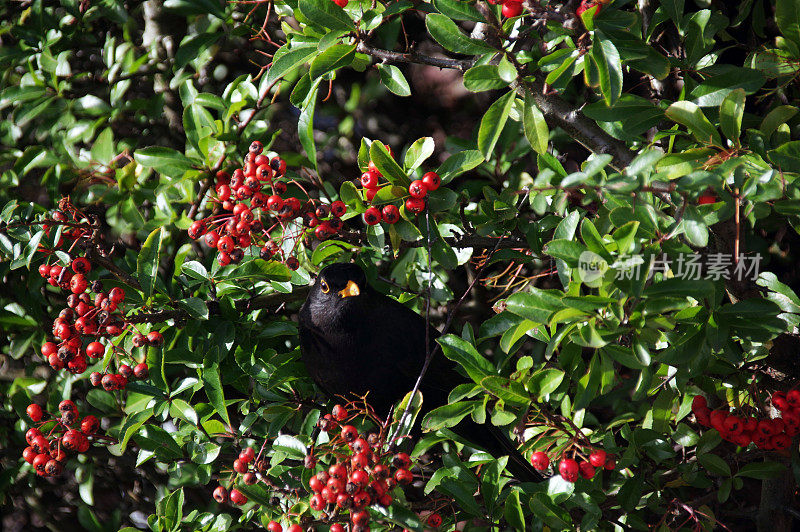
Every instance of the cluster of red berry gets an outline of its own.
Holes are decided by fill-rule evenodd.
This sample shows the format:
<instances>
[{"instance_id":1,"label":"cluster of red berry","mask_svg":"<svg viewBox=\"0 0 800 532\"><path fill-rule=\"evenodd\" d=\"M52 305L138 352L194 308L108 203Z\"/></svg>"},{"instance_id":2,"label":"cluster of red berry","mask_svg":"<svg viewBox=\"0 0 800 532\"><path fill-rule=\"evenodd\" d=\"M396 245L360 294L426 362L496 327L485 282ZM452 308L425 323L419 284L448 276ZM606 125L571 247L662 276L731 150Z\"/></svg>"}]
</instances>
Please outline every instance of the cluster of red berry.
<instances>
[{"instance_id":1,"label":"cluster of red berry","mask_svg":"<svg viewBox=\"0 0 800 532\"><path fill-rule=\"evenodd\" d=\"M347 211L345 204L339 201L326 205L316 206L313 200L303 202L294 196L284 197L287 191L287 182L280 179L286 175L286 162L279 157L269 157L263 153L263 144L255 140L250 146L242 167L234 169L232 175L225 171L217 171L214 191L216 196L211 199L216 203L215 212L206 218L193 222L188 231L189 236L194 239L202 238L208 246L219 251L217 259L222 266L241 261L246 251L254 244L260 247L259 256L265 260L279 258L292 270L299 268L299 260L291 254L307 231L302 229L291 232L296 225L292 222L302 216L304 226L320 240L324 240L339 233L343 226L341 218ZM272 239L272 232L280 229L279 242ZM294 243L287 252L283 243L288 239Z\"/></svg>"},{"instance_id":2,"label":"cluster of red berry","mask_svg":"<svg viewBox=\"0 0 800 532\"><path fill-rule=\"evenodd\" d=\"M333 521L348 512L352 531L368 532L370 517L367 507L373 504L388 508L393 502L392 490L397 486L409 484L415 478L411 470L412 462L409 454L384 451L386 440L377 433L361 434L355 426L345 423L361 415L362 411L349 412L345 406L335 405L331 412L322 417L318 423L319 431L331 434L329 442L310 451L304 461L305 468L318 471L308 480L309 507L323 514L322 520ZM268 459L262 458L263 450L257 454L253 448L248 447L242 450L233 463L233 475L226 485L231 486L238 481L245 485L252 485L262 480L270 464ZM214 499L220 503L230 502L237 505L245 505L248 501L247 496L238 489L219 485L213 492ZM274 532L284 530L278 521L271 521L267 528ZM441 517L432 513L428 518L428 524L441 523ZM330 531L345 531L339 522L331 522ZM300 524L292 524L288 531L303 530ZM320 463L320 459L330 459L330 465Z\"/></svg>"},{"instance_id":3,"label":"cluster of red berry","mask_svg":"<svg viewBox=\"0 0 800 532\"><path fill-rule=\"evenodd\" d=\"M339 6L339 7L344 8L348 5L349 1L350 0L332 0L333 2Z\"/></svg>"},{"instance_id":4,"label":"cluster of red berry","mask_svg":"<svg viewBox=\"0 0 800 532\"><path fill-rule=\"evenodd\" d=\"M102 359L107 348L98 340L103 337L113 337L121 335L128 327L120 308L124 304L125 292L121 287L115 287L105 293L99 280L90 281L88 277L92 269L91 261L84 257L76 257L67 265L45 263L39 266L38 271L51 285L60 287L70 293L66 300L67 307L61 310L52 327L52 331L55 341L47 341L41 347L41 353L54 370L66 369L76 375L86 372L89 359ZM115 355L121 354L133 361L133 368L127 364L118 364L118 373L92 373L90 379L93 385L100 386L109 391L124 388L131 377L146 378L148 374L148 366L144 363L138 363L122 347L112 345ZM153 331L146 337L139 333L133 338L136 346L138 338L152 338L151 345L160 345L164 342L159 332ZM54 220L60 219L58 210L53 216Z\"/></svg>"},{"instance_id":5,"label":"cluster of red berry","mask_svg":"<svg viewBox=\"0 0 800 532\"><path fill-rule=\"evenodd\" d=\"M340 428L339 433L331 438L331 444L339 449L335 452L328 453L334 460L327 470L321 470L309 479L309 486L313 493L309 502L312 509L323 512L329 517L343 511L349 511L353 530L368 530L370 515L365 508L373 504L387 507L391 505L393 498L391 493L395 486L409 484L415 477L410 470L412 463L410 456L405 453L390 454L382 452L384 442L377 433L361 434L355 426L342 423L354 416L344 407L336 404L331 412L321 419L318 424L321 431L332 433ZM317 466L317 458L312 456L306 460L306 468L313 469ZM340 450L345 443L351 454L343 456Z\"/></svg>"},{"instance_id":6,"label":"cluster of red berry","mask_svg":"<svg viewBox=\"0 0 800 532\"><path fill-rule=\"evenodd\" d=\"M39 427L31 427L24 436L28 445L24 450L22 456L27 462L33 466L38 475L46 477L54 477L60 475L63 470L63 464L67 457L67 452L85 453L90 448L90 437L95 441L103 437L95 435L99 428L99 421L94 415L86 415L81 420L76 406L71 400L64 400L58 405L60 416L45 419L45 412L40 405L34 403L29 405L26 410L28 417ZM49 423L54 423L53 427L46 436L40 428Z\"/></svg>"},{"instance_id":7,"label":"cluster of red berry","mask_svg":"<svg viewBox=\"0 0 800 532\"><path fill-rule=\"evenodd\" d=\"M563 457L559 462L558 469L560 476L565 480L569 482L576 482L579 475L587 480L593 478L596 473L596 469L603 468L607 470L614 470L616 467L616 458L607 454L603 449L594 449L589 455L588 460L579 462L572 458ZM547 469L550 465L550 460L547 454L541 451L537 451L532 454L531 459L531 463L535 469L542 471Z\"/></svg>"},{"instance_id":8,"label":"cluster of red berry","mask_svg":"<svg viewBox=\"0 0 800 532\"><path fill-rule=\"evenodd\" d=\"M772 405L781 412L781 417L773 418L759 418L752 416L738 416L731 413L727 408L712 410L708 407L707 400L704 396L698 395L693 398L692 405L692 410L698 423L704 426L717 430L722 438L743 448L748 447L753 442L759 449L768 450L784 450L790 447L793 436L800 434L800 390L792 390L787 393L781 392L775 392L772 396Z\"/></svg>"},{"instance_id":9,"label":"cluster of red berry","mask_svg":"<svg viewBox=\"0 0 800 532\"><path fill-rule=\"evenodd\" d=\"M417 215L424 210L426 205L425 198L429 192L437 190L441 184L440 176L436 173L431 171L424 174L422 178L411 182L408 187L409 196L404 203L406 211ZM368 225L376 225L382 221L389 224L396 224L400 219L400 211L397 205L389 203L380 208L374 205L367 208L363 215L364 222ZM369 161L368 168L360 177L360 182L364 190L366 200L371 203L383 185L379 182L383 175L373 161ZM393 157L392 149L387 146L388 154Z\"/></svg>"}]
</instances>

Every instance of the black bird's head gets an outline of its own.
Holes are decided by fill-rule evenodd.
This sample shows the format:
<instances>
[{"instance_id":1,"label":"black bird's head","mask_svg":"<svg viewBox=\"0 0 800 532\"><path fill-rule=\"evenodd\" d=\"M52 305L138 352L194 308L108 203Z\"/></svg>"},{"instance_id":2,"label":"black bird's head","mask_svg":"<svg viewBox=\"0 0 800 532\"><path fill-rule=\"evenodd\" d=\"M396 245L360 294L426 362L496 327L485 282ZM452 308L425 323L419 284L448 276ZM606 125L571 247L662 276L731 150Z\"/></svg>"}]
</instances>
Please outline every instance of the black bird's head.
<instances>
[{"instance_id":1,"label":"black bird's head","mask_svg":"<svg viewBox=\"0 0 800 532\"><path fill-rule=\"evenodd\" d=\"M331 309L349 305L360 299L368 288L366 277L364 272L358 265L349 263L335 263L324 268L319 274L309 297L314 303Z\"/></svg>"}]
</instances>

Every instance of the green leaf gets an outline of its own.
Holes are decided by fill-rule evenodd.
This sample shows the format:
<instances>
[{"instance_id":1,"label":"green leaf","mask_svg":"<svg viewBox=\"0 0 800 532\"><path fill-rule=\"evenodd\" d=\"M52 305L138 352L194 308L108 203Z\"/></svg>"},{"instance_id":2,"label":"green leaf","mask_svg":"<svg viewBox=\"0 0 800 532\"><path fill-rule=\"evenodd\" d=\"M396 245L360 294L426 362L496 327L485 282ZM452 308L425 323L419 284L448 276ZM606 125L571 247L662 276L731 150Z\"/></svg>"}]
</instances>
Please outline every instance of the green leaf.
<instances>
[{"instance_id":1,"label":"green leaf","mask_svg":"<svg viewBox=\"0 0 800 532\"><path fill-rule=\"evenodd\" d=\"M109 127L101 132L97 137L94 142L91 149L91 155L92 159L105 165L109 164L114 155L113 130Z\"/></svg>"},{"instance_id":2,"label":"green leaf","mask_svg":"<svg viewBox=\"0 0 800 532\"><path fill-rule=\"evenodd\" d=\"M595 34L591 54L598 70L601 91L608 106L613 106L620 97L622 89L622 67L619 53L614 45L603 33L598 30Z\"/></svg>"},{"instance_id":3,"label":"green leaf","mask_svg":"<svg viewBox=\"0 0 800 532\"><path fill-rule=\"evenodd\" d=\"M384 177L394 184L407 187L410 183L408 176L393 158L389 155L388 151L383 143L379 141L373 141L370 146L369 151L370 158Z\"/></svg>"},{"instance_id":4,"label":"green leaf","mask_svg":"<svg viewBox=\"0 0 800 532\"><path fill-rule=\"evenodd\" d=\"M428 31L435 40L446 49L453 52L471 55L481 54L494 51L494 49L486 43L472 39L465 35L451 19L444 15L436 13L429 13L426 18L426 26Z\"/></svg>"},{"instance_id":5,"label":"green leaf","mask_svg":"<svg viewBox=\"0 0 800 532\"><path fill-rule=\"evenodd\" d=\"M154 289L158 273L162 241L164 234L164 227L159 227L151 232L142 246L137 258L137 278L145 298L149 298L152 294Z\"/></svg>"},{"instance_id":6,"label":"green leaf","mask_svg":"<svg viewBox=\"0 0 800 532\"><path fill-rule=\"evenodd\" d=\"M740 476L762 480L777 477L787 470L785 465L775 462L752 462L740 468L736 475L737 477Z\"/></svg>"},{"instance_id":7,"label":"green leaf","mask_svg":"<svg viewBox=\"0 0 800 532\"><path fill-rule=\"evenodd\" d=\"M463 76L464 87L473 92L478 92L504 88L510 84L500 77L499 71L497 65L476 65L467 70Z\"/></svg>"},{"instance_id":8,"label":"green leaf","mask_svg":"<svg viewBox=\"0 0 800 532\"><path fill-rule=\"evenodd\" d=\"M355 55L355 45L334 44L315 57L310 66L309 74L312 80L314 80L328 73L337 69L351 64Z\"/></svg>"},{"instance_id":9,"label":"green leaf","mask_svg":"<svg viewBox=\"0 0 800 532\"><path fill-rule=\"evenodd\" d=\"M722 146L722 142L718 132L698 106L691 102L685 101L680 101L672 104L666 111L666 116L677 123L686 126L698 141L705 144L712 144L716 146Z\"/></svg>"},{"instance_id":10,"label":"green leaf","mask_svg":"<svg viewBox=\"0 0 800 532\"><path fill-rule=\"evenodd\" d=\"M485 21L483 17L475 6L473 2L462 0L433 0L434 7L442 14L454 20L469 20L477 22Z\"/></svg>"},{"instance_id":11,"label":"green leaf","mask_svg":"<svg viewBox=\"0 0 800 532\"><path fill-rule=\"evenodd\" d=\"M411 90L407 80L400 69L394 65L390 65L378 64L377 66L380 76L381 82L393 93L399 96L404 97L411 95Z\"/></svg>"},{"instance_id":12,"label":"green leaf","mask_svg":"<svg viewBox=\"0 0 800 532\"><path fill-rule=\"evenodd\" d=\"M221 450L221 446L211 442L197 443L192 442L187 447L191 454L191 461L198 464L210 464L217 458Z\"/></svg>"},{"instance_id":13,"label":"green leaf","mask_svg":"<svg viewBox=\"0 0 800 532\"><path fill-rule=\"evenodd\" d=\"M727 95L721 104L720 109L720 128L725 136L730 140L735 142L739 139L741 132L741 126L744 112L746 96L743 89L736 89Z\"/></svg>"},{"instance_id":14,"label":"green leaf","mask_svg":"<svg viewBox=\"0 0 800 532\"><path fill-rule=\"evenodd\" d=\"M268 86L288 73L294 70L307 61L313 56L320 52L316 45L304 45L289 49L287 44L276 52L274 61L272 65L268 70L265 83L266 82ZM328 4L334 4L329 1ZM281 50L286 50L281 53Z\"/></svg>"},{"instance_id":15,"label":"green leaf","mask_svg":"<svg viewBox=\"0 0 800 532\"><path fill-rule=\"evenodd\" d=\"M444 185L459 175L480 165L485 159L478 150L465 150L452 155L440 165L436 171L439 175Z\"/></svg>"},{"instance_id":16,"label":"green leaf","mask_svg":"<svg viewBox=\"0 0 800 532\"><path fill-rule=\"evenodd\" d=\"M727 477L731 476L731 472L730 467L723 459L716 455L708 453L710 454L706 454L698 455L698 460L703 467L710 472L718 475Z\"/></svg>"},{"instance_id":17,"label":"green leaf","mask_svg":"<svg viewBox=\"0 0 800 532\"><path fill-rule=\"evenodd\" d=\"M525 532L526 528L525 519L525 515L522 508L520 500L520 493L518 488L513 488L507 497L504 508L504 517L513 530Z\"/></svg>"},{"instance_id":18,"label":"green leaf","mask_svg":"<svg viewBox=\"0 0 800 532\"><path fill-rule=\"evenodd\" d=\"M472 412L476 406L476 402L472 401L463 401L448 404L437 408L426 414L422 422L422 427L424 431L433 431L457 425L461 420Z\"/></svg>"},{"instance_id":19,"label":"green leaf","mask_svg":"<svg viewBox=\"0 0 800 532\"><path fill-rule=\"evenodd\" d=\"M404 159L404 166L407 172L417 168L434 153L435 143L433 137L423 137L415 141L406 152Z\"/></svg>"},{"instance_id":20,"label":"green leaf","mask_svg":"<svg viewBox=\"0 0 800 532\"><path fill-rule=\"evenodd\" d=\"M151 168L160 173L170 177L182 177L185 172L192 169L193 166L192 161L183 154L173 149L164 147L151 146L146 148L136 150L134 154L134 159L143 166Z\"/></svg>"},{"instance_id":21,"label":"green leaf","mask_svg":"<svg viewBox=\"0 0 800 532\"><path fill-rule=\"evenodd\" d=\"M777 0L775 8L775 20L783 36L800 46L800 3L796 0Z\"/></svg>"},{"instance_id":22,"label":"green leaf","mask_svg":"<svg viewBox=\"0 0 800 532\"><path fill-rule=\"evenodd\" d=\"M207 360L202 370L202 378L204 385L204 389L208 397L211 404L227 425L232 426L227 412L220 375L219 366L218 362L208 363Z\"/></svg>"},{"instance_id":23,"label":"green leaf","mask_svg":"<svg viewBox=\"0 0 800 532\"><path fill-rule=\"evenodd\" d=\"M480 384L493 395L504 401L505 403L520 406L528 406L532 400L523 385L518 382L509 379L505 377L493 375L485 377L481 380Z\"/></svg>"},{"instance_id":24,"label":"green leaf","mask_svg":"<svg viewBox=\"0 0 800 532\"><path fill-rule=\"evenodd\" d=\"M562 260L572 267L578 266L580 255L586 250L586 246L579 242L573 240L563 239L554 239L545 245L543 252L551 256Z\"/></svg>"},{"instance_id":25,"label":"green leaf","mask_svg":"<svg viewBox=\"0 0 800 532\"><path fill-rule=\"evenodd\" d=\"M179 301L179 305L186 310L193 319L208 319L209 314L207 305L201 298L195 297L191 297L184 300Z\"/></svg>"},{"instance_id":26,"label":"green leaf","mask_svg":"<svg viewBox=\"0 0 800 532\"><path fill-rule=\"evenodd\" d=\"M537 400L542 401L548 395L554 392L564 380L565 372L555 368L547 368L538 371L529 377L526 387L530 392L537 395Z\"/></svg>"},{"instance_id":27,"label":"green leaf","mask_svg":"<svg viewBox=\"0 0 800 532\"><path fill-rule=\"evenodd\" d=\"M224 34L220 31L216 32L202 33L195 35L188 35L182 39L174 59L176 70L183 68L211 47Z\"/></svg>"},{"instance_id":28,"label":"green leaf","mask_svg":"<svg viewBox=\"0 0 800 532\"><path fill-rule=\"evenodd\" d=\"M763 74L756 70L741 68L735 68L722 74L708 78L695 88L691 94L694 98L694 102L700 107L712 107L719 106L730 93L735 90L742 90L746 94L753 94L764 85L765 81Z\"/></svg>"},{"instance_id":29,"label":"green leaf","mask_svg":"<svg viewBox=\"0 0 800 532\"><path fill-rule=\"evenodd\" d=\"M709 235L708 227L703 217L694 205L687 205L684 214L683 223L687 240L693 245L697 247L707 247Z\"/></svg>"},{"instance_id":30,"label":"green leaf","mask_svg":"<svg viewBox=\"0 0 800 532\"><path fill-rule=\"evenodd\" d=\"M282 434L275 439L272 445L273 449L281 451L293 458L297 459L301 459L305 457L307 453L306 447L300 440L293 436L285 434Z\"/></svg>"},{"instance_id":31,"label":"green leaf","mask_svg":"<svg viewBox=\"0 0 800 532\"><path fill-rule=\"evenodd\" d=\"M488 375L494 373L495 368L488 360L479 354L474 346L465 340L452 334L449 334L436 340L442 347L443 354L451 360L458 363L476 383L481 383L482 379Z\"/></svg>"},{"instance_id":32,"label":"green leaf","mask_svg":"<svg viewBox=\"0 0 800 532\"><path fill-rule=\"evenodd\" d=\"M523 124L525 135L532 148L538 153L546 153L548 148L549 138L549 130L547 124L543 115L536 105L534 99L528 94L526 94L524 106Z\"/></svg>"},{"instance_id":33,"label":"green leaf","mask_svg":"<svg viewBox=\"0 0 800 532\"><path fill-rule=\"evenodd\" d=\"M329 0L299 0L298 6L303 15L312 22L320 26L334 30L351 31L355 30L355 26L353 21L343 9L333 2Z\"/></svg>"},{"instance_id":34,"label":"green leaf","mask_svg":"<svg viewBox=\"0 0 800 532\"><path fill-rule=\"evenodd\" d=\"M150 424L142 427L133 437L139 447L154 452L158 460L164 462L177 459L183 456L182 450L171 434L157 426Z\"/></svg>"},{"instance_id":35,"label":"green leaf","mask_svg":"<svg viewBox=\"0 0 800 532\"><path fill-rule=\"evenodd\" d=\"M150 417L152 417L153 413L152 409L146 409L128 416L125 419L120 430L119 445L120 451L124 452L125 449L129 440Z\"/></svg>"},{"instance_id":36,"label":"green leaf","mask_svg":"<svg viewBox=\"0 0 800 532\"><path fill-rule=\"evenodd\" d=\"M792 118L798 113L798 108L793 106L785 105L774 107L767 115L766 115L759 126L759 130L763 133L766 138L769 138L776 129L781 125L785 123Z\"/></svg>"},{"instance_id":37,"label":"green leaf","mask_svg":"<svg viewBox=\"0 0 800 532\"><path fill-rule=\"evenodd\" d=\"M193 425L198 425L198 417L196 412L190 404L182 399L175 398L171 400L169 408L169 413L171 417L181 419Z\"/></svg>"},{"instance_id":38,"label":"green leaf","mask_svg":"<svg viewBox=\"0 0 800 532\"><path fill-rule=\"evenodd\" d=\"M313 124L316 102L317 92L320 81L318 78L304 103L298 122L298 135L300 142L304 149L308 158L313 164L315 168L318 172L317 155L313 132Z\"/></svg>"},{"instance_id":39,"label":"green leaf","mask_svg":"<svg viewBox=\"0 0 800 532\"><path fill-rule=\"evenodd\" d=\"M481 121L478 134L478 148L487 160L491 158L493 151L508 118L516 97L515 91L510 91L492 104L482 118Z\"/></svg>"},{"instance_id":40,"label":"green leaf","mask_svg":"<svg viewBox=\"0 0 800 532\"><path fill-rule=\"evenodd\" d=\"M519 316L537 323L547 323L553 313L564 308L561 298L562 293L555 290L543 290L536 288L530 288L528 292L518 292L506 299L506 306L507 310Z\"/></svg>"}]
</instances>

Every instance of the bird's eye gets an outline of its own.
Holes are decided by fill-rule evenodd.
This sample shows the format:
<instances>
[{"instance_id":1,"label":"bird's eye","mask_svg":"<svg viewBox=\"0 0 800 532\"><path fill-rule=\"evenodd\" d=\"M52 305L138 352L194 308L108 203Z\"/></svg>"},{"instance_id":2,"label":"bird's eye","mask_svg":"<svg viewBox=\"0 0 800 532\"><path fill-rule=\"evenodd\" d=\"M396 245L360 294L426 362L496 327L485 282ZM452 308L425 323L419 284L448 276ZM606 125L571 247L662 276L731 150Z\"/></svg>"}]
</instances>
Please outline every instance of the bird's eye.
<instances>
[{"instance_id":1,"label":"bird's eye","mask_svg":"<svg viewBox=\"0 0 800 532\"><path fill-rule=\"evenodd\" d=\"M328 293L330 289L329 285L327 284L325 280L321 280L320 283L321 291L324 293Z\"/></svg>"}]
</instances>

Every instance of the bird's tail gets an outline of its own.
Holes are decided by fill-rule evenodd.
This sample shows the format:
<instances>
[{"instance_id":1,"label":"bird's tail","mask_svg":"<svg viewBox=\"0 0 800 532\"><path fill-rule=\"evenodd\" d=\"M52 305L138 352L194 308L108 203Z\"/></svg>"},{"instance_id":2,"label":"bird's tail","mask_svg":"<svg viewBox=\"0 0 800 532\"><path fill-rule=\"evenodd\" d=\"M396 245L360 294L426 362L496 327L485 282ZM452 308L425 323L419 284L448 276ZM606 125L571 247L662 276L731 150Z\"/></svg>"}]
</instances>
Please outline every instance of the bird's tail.
<instances>
[{"instance_id":1,"label":"bird's tail","mask_svg":"<svg viewBox=\"0 0 800 532\"><path fill-rule=\"evenodd\" d=\"M544 480L543 476L536 470L532 466L518 450L511 440L496 426L489 424L480 425L466 417L454 430L486 450L496 458L508 454L507 470L520 482L539 482Z\"/></svg>"}]
</instances>

